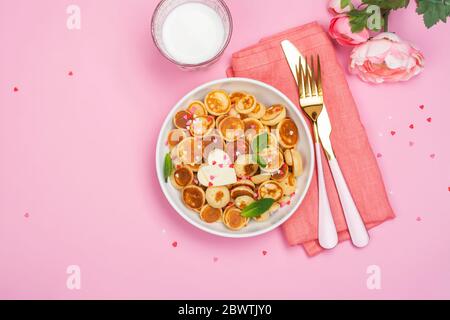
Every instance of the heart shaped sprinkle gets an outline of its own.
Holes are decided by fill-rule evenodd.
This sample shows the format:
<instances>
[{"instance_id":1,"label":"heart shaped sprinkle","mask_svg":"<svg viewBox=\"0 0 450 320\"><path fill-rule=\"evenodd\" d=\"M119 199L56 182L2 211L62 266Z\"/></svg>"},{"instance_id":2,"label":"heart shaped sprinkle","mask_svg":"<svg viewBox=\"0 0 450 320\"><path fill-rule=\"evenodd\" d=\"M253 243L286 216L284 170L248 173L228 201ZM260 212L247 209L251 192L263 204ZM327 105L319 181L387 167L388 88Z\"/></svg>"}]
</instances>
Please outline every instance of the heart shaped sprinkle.
<instances>
[{"instance_id":1,"label":"heart shaped sprinkle","mask_svg":"<svg viewBox=\"0 0 450 320\"><path fill-rule=\"evenodd\" d=\"M420 105L419 107L422 111L424 109L424 105Z\"/></svg>"},{"instance_id":2,"label":"heart shaped sprinkle","mask_svg":"<svg viewBox=\"0 0 450 320\"><path fill-rule=\"evenodd\" d=\"M265 250L262 251L263 256L267 255L267 251Z\"/></svg>"},{"instance_id":3,"label":"heart shaped sprinkle","mask_svg":"<svg viewBox=\"0 0 450 320\"><path fill-rule=\"evenodd\" d=\"M214 160L213 162L212 160L212 165L214 165L218 163Z\"/></svg>"},{"instance_id":4,"label":"heart shaped sprinkle","mask_svg":"<svg viewBox=\"0 0 450 320\"><path fill-rule=\"evenodd\" d=\"M414 124L410 124L409 127L411 129L415 128L414 127Z\"/></svg>"},{"instance_id":5,"label":"heart shaped sprinkle","mask_svg":"<svg viewBox=\"0 0 450 320\"><path fill-rule=\"evenodd\" d=\"M26 218L30 218L28 217L30 216L28 212L24 214L25 219Z\"/></svg>"},{"instance_id":6,"label":"heart shaped sprinkle","mask_svg":"<svg viewBox=\"0 0 450 320\"><path fill-rule=\"evenodd\" d=\"M223 168L223 164L219 164L219 167L222 168Z\"/></svg>"},{"instance_id":7,"label":"heart shaped sprinkle","mask_svg":"<svg viewBox=\"0 0 450 320\"><path fill-rule=\"evenodd\" d=\"M18 87L14 87L13 90L15 92L19 91Z\"/></svg>"},{"instance_id":8,"label":"heart shaped sprinkle","mask_svg":"<svg viewBox=\"0 0 450 320\"><path fill-rule=\"evenodd\" d=\"M216 177L212 175L208 178L210 178L210 180L214 180L215 178Z\"/></svg>"},{"instance_id":9,"label":"heart shaped sprinkle","mask_svg":"<svg viewBox=\"0 0 450 320\"><path fill-rule=\"evenodd\" d=\"M376 157L377 155L377 158L381 158L382 156L382 154L381 153L377 153Z\"/></svg>"},{"instance_id":10,"label":"heart shaped sprinkle","mask_svg":"<svg viewBox=\"0 0 450 320\"><path fill-rule=\"evenodd\" d=\"M414 145L414 142L413 141L409 141L409 145L410 147Z\"/></svg>"},{"instance_id":11,"label":"heart shaped sprinkle","mask_svg":"<svg viewBox=\"0 0 450 320\"><path fill-rule=\"evenodd\" d=\"M218 261L218 257L213 257L213 262L217 262Z\"/></svg>"},{"instance_id":12,"label":"heart shaped sprinkle","mask_svg":"<svg viewBox=\"0 0 450 320\"><path fill-rule=\"evenodd\" d=\"M69 71L68 74L69 76L73 76L73 72L71 71Z\"/></svg>"},{"instance_id":13,"label":"heart shaped sprinkle","mask_svg":"<svg viewBox=\"0 0 450 320\"><path fill-rule=\"evenodd\" d=\"M212 181L211 183L210 181L208 184L209 187L212 187L213 185Z\"/></svg>"},{"instance_id":14,"label":"heart shaped sprinkle","mask_svg":"<svg viewBox=\"0 0 450 320\"><path fill-rule=\"evenodd\" d=\"M432 118L430 117L426 119L427 121L427 122L431 123L432 122Z\"/></svg>"},{"instance_id":15,"label":"heart shaped sprinkle","mask_svg":"<svg viewBox=\"0 0 450 320\"><path fill-rule=\"evenodd\" d=\"M174 241L172 244L172 245L174 248L177 247L178 244L177 241Z\"/></svg>"},{"instance_id":16,"label":"heart shaped sprinkle","mask_svg":"<svg viewBox=\"0 0 450 320\"><path fill-rule=\"evenodd\" d=\"M234 168L234 164L230 164L229 167L230 168Z\"/></svg>"},{"instance_id":17,"label":"heart shaped sprinkle","mask_svg":"<svg viewBox=\"0 0 450 320\"><path fill-rule=\"evenodd\" d=\"M420 216L416 218L416 221L420 222L422 220Z\"/></svg>"},{"instance_id":18,"label":"heart shaped sprinkle","mask_svg":"<svg viewBox=\"0 0 450 320\"><path fill-rule=\"evenodd\" d=\"M430 154L430 158L434 159L436 156L434 153L432 154Z\"/></svg>"},{"instance_id":19,"label":"heart shaped sprinkle","mask_svg":"<svg viewBox=\"0 0 450 320\"><path fill-rule=\"evenodd\" d=\"M396 133L396 131L391 131L390 133L393 137Z\"/></svg>"}]
</instances>

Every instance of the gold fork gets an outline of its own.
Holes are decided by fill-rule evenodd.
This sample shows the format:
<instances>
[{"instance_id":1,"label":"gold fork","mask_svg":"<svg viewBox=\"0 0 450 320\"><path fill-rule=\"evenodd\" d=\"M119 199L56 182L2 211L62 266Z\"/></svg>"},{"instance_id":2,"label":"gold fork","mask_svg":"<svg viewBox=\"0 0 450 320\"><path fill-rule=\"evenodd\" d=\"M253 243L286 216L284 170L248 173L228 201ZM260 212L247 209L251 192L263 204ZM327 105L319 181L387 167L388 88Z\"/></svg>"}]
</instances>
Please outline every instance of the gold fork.
<instances>
[{"instance_id":1,"label":"gold fork","mask_svg":"<svg viewBox=\"0 0 450 320\"><path fill-rule=\"evenodd\" d=\"M297 70L297 82L299 90L300 103L301 107L311 120L313 121L319 184L319 243L325 248L333 244L338 238L334 239L336 231L332 218L331 212L326 209L321 210L321 202L326 201L323 207L329 206L324 183L319 142L319 136L321 143L325 150L330 168L338 193L348 228L353 244L358 247L363 247L367 245L369 241L369 236L365 227L364 223L353 199L342 172L332 149L330 137L331 129L331 123L324 105L321 74L320 56L317 56L317 72L315 72L314 63L314 57L311 56L309 64L307 59L303 62L300 54ZM321 198L321 188L323 189Z\"/></svg>"},{"instance_id":2,"label":"gold fork","mask_svg":"<svg viewBox=\"0 0 450 320\"><path fill-rule=\"evenodd\" d=\"M319 203L318 226L318 241L322 248L329 249L335 247L338 241L337 233L328 199L325 183L322 164L321 149L318 132L318 126L317 121L323 109L323 97L321 77L321 69L319 56L317 59L317 74L316 76L314 65L314 60L312 56L309 65L306 57L303 62L301 54L299 56L299 62L296 67L298 92L301 108L311 120L313 123L314 139L316 159L318 179Z\"/></svg>"}]
</instances>

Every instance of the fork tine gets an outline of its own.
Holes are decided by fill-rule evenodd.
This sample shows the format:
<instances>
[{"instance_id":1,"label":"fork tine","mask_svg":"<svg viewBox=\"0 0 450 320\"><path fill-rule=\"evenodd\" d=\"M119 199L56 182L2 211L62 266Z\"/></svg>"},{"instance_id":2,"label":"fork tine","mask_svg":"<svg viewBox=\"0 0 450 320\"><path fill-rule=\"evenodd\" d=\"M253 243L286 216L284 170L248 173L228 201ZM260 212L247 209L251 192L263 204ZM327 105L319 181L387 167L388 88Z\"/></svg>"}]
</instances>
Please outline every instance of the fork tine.
<instances>
[{"instance_id":1,"label":"fork tine","mask_svg":"<svg viewBox=\"0 0 450 320\"><path fill-rule=\"evenodd\" d=\"M318 91L316 78L315 71L314 62L314 58L311 54L310 61L310 65L312 84L312 90L311 92L312 96L316 96L318 95Z\"/></svg>"},{"instance_id":2,"label":"fork tine","mask_svg":"<svg viewBox=\"0 0 450 320\"><path fill-rule=\"evenodd\" d=\"M304 98L305 96L305 77L303 68L302 63L301 57L299 57L299 63L297 67L297 74L298 86L299 96L300 98Z\"/></svg>"},{"instance_id":3,"label":"fork tine","mask_svg":"<svg viewBox=\"0 0 450 320\"><path fill-rule=\"evenodd\" d=\"M317 55L317 84L318 94L319 96L323 96L322 84L321 75L321 70L320 57L321 56Z\"/></svg>"},{"instance_id":4,"label":"fork tine","mask_svg":"<svg viewBox=\"0 0 450 320\"><path fill-rule=\"evenodd\" d=\"M311 97L311 76L310 71L309 73L308 60L306 56L305 58L305 69L306 67L305 74L306 72L305 81L305 96L310 97Z\"/></svg>"}]
</instances>

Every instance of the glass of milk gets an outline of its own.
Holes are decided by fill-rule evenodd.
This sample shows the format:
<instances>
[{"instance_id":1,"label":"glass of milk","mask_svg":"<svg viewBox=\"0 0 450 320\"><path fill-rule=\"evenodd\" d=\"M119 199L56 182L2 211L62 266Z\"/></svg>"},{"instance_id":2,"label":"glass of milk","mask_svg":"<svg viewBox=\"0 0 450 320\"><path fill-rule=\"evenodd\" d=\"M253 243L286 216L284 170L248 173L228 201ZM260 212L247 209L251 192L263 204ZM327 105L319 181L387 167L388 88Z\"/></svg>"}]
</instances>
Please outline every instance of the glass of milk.
<instances>
[{"instance_id":1,"label":"glass of milk","mask_svg":"<svg viewBox=\"0 0 450 320\"><path fill-rule=\"evenodd\" d=\"M169 60L184 69L195 69L209 65L214 62L222 55L230 40L232 32L232 20L230 12L225 3L221 0L162 0L154 11L152 19L152 36L155 44L161 53Z\"/></svg>"}]
</instances>

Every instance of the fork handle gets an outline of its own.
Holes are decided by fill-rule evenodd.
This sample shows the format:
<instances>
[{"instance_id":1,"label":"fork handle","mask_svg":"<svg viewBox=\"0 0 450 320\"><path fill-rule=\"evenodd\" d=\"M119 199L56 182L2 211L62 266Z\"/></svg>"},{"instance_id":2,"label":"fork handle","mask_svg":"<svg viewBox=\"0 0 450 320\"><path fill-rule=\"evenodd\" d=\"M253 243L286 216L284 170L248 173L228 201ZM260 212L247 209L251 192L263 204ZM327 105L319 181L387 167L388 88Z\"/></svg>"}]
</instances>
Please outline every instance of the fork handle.
<instances>
[{"instance_id":1,"label":"fork handle","mask_svg":"<svg viewBox=\"0 0 450 320\"><path fill-rule=\"evenodd\" d=\"M322 164L321 150L321 146L319 142L315 142L316 159L317 167L318 180L319 202L318 227L318 240L321 247L327 249L331 249L335 247L338 242L338 238L336 229L332 215L325 184L323 169Z\"/></svg>"},{"instance_id":2,"label":"fork handle","mask_svg":"<svg viewBox=\"0 0 450 320\"><path fill-rule=\"evenodd\" d=\"M352 243L357 247L364 247L368 244L369 240L369 236L364 224L364 223L352 197L344 177L337 161L336 158L332 158L329 162L330 167L335 183L343 210L346 221L350 235Z\"/></svg>"}]
</instances>

